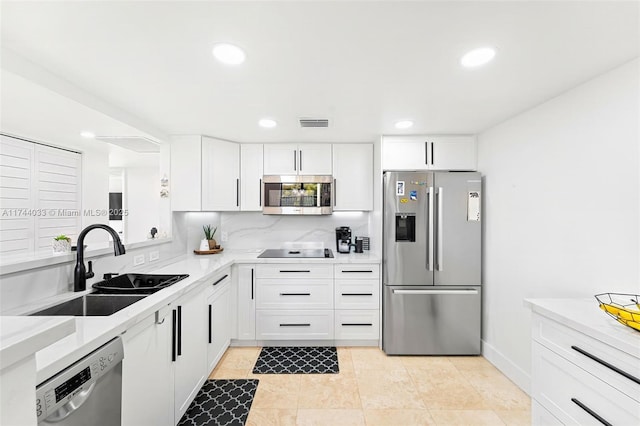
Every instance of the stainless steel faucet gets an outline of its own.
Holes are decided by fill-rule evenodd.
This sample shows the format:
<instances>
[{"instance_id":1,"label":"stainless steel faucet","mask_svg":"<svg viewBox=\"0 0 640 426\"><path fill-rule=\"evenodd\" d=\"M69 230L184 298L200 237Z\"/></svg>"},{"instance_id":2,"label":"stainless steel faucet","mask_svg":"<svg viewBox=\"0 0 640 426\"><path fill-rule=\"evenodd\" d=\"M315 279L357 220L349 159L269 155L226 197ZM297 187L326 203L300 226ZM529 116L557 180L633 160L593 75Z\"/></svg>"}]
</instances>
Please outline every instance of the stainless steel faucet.
<instances>
[{"instance_id":1,"label":"stainless steel faucet","mask_svg":"<svg viewBox=\"0 0 640 426\"><path fill-rule=\"evenodd\" d=\"M101 224L93 224L88 226L79 233L77 244L77 261L74 272L74 291L77 292L86 290L86 279L95 276L90 267L89 273L86 272L84 261L84 246L83 244L86 234L90 231L98 228L106 230L112 236L114 247L114 255L118 256L126 253L125 248L115 230L107 225Z\"/></svg>"}]
</instances>

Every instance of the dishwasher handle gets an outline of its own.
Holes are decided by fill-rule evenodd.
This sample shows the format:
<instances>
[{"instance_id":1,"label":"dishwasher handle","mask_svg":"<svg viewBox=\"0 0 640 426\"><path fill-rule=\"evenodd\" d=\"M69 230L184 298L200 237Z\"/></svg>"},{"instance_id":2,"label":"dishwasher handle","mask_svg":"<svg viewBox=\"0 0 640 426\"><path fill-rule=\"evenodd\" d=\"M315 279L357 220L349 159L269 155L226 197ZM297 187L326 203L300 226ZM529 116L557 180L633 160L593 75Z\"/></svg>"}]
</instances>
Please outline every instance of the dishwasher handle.
<instances>
[{"instance_id":1,"label":"dishwasher handle","mask_svg":"<svg viewBox=\"0 0 640 426\"><path fill-rule=\"evenodd\" d=\"M478 295L478 289L440 289L442 290L434 289L392 289L393 294L418 295Z\"/></svg>"},{"instance_id":2,"label":"dishwasher handle","mask_svg":"<svg viewBox=\"0 0 640 426\"><path fill-rule=\"evenodd\" d=\"M69 401L59 408L45 419L47 423L56 423L60 422L65 419L78 409L88 400L92 393L96 385L96 382L93 382L88 388L81 391Z\"/></svg>"}]
</instances>

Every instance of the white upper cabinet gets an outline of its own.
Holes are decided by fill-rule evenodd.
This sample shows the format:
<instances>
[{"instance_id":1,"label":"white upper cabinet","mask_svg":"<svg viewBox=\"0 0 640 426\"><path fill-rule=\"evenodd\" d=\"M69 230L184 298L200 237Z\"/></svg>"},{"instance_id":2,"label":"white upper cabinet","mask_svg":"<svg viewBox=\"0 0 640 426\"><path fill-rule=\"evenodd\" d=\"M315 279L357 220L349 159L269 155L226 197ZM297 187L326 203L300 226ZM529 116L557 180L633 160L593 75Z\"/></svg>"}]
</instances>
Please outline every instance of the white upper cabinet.
<instances>
[{"instance_id":1,"label":"white upper cabinet","mask_svg":"<svg viewBox=\"0 0 640 426\"><path fill-rule=\"evenodd\" d=\"M382 136L382 164L383 170L464 170L471 171L477 169L477 145L475 136L471 135L445 136Z\"/></svg>"},{"instance_id":2,"label":"white upper cabinet","mask_svg":"<svg viewBox=\"0 0 640 426\"><path fill-rule=\"evenodd\" d=\"M211 211L238 211L240 207L240 144L207 137L202 137L202 210Z\"/></svg>"},{"instance_id":3,"label":"white upper cabinet","mask_svg":"<svg viewBox=\"0 0 640 426\"><path fill-rule=\"evenodd\" d=\"M332 175L332 144L264 144L264 175Z\"/></svg>"},{"instance_id":4,"label":"white upper cabinet","mask_svg":"<svg viewBox=\"0 0 640 426\"><path fill-rule=\"evenodd\" d=\"M240 147L240 210L245 211L262 211L262 200L261 198L263 170L263 144L242 144Z\"/></svg>"},{"instance_id":5,"label":"white upper cabinet","mask_svg":"<svg viewBox=\"0 0 640 426\"><path fill-rule=\"evenodd\" d=\"M238 211L240 203L240 146L236 143L197 135L172 137L171 146L171 203L173 211Z\"/></svg>"},{"instance_id":6,"label":"white upper cabinet","mask_svg":"<svg viewBox=\"0 0 640 426\"><path fill-rule=\"evenodd\" d=\"M373 144L333 144L333 167L335 202L333 211L360 211L373 210Z\"/></svg>"}]
</instances>

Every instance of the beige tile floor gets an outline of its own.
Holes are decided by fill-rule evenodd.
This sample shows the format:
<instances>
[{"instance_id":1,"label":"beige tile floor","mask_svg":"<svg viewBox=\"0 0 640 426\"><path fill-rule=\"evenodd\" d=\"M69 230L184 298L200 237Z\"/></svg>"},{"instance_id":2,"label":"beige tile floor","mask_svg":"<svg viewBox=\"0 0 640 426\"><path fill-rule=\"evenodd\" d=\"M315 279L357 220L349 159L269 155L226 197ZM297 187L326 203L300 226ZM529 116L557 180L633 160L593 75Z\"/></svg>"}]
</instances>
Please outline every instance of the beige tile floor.
<instances>
[{"instance_id":1,"label":"beige tile floor","mask_svg":"<svg viewBox=\"0 0 640 426\"><path fill-rule=\"evenodd\" d=\"M210 377L217 379L256 378L260 380L247 422L249 426L290 425L381 425L400 426L425 425L530 425L530 398L482 357L389 357L377 348L352 348L338 348L340 373L321 375L256 375L251 372L261 348L229 348Z\"/></svg>"}]
</instances>

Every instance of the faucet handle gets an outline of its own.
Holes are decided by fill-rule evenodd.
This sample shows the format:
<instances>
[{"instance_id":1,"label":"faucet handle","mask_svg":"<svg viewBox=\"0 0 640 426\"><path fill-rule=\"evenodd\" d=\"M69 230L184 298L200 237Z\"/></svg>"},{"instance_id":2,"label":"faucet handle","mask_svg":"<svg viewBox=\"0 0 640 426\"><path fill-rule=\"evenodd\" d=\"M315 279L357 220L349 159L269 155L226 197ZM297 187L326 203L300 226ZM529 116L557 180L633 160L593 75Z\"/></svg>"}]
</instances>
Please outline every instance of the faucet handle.
<instances>
[{"instance_id":1,"label":"faucet handle","mask_svg":"<svg viewBox=\"0 0 640 426\"><path fill-rule=\"evenodd\" d=\"M113 278L113 276L116 276L120 274L118 273L105 273L103 276L103 280L109 280Z\"/></svg>"},{"instance_id":2,"label":"faucet handle","mask_svg":"<svg viewBox=\"0 0 640 426\"><path fill-rule=\"evenodd\" d=\"M91 278L95 276L95 274L92 269L92 261L88 261L88 270L85 274L86 279L87 278Z\"/></svg>"}]
</instances>

